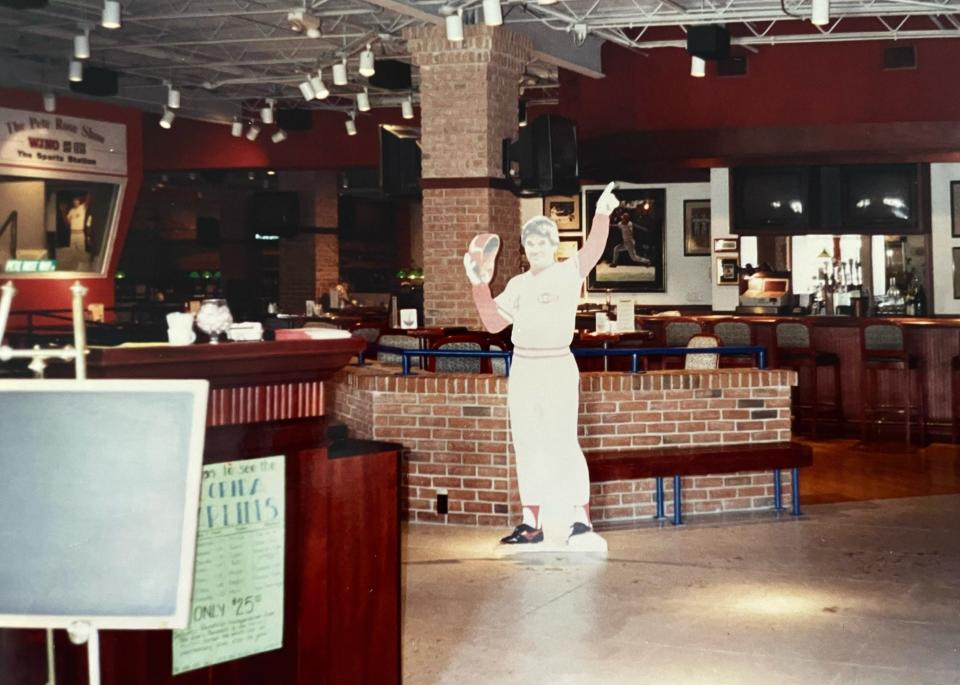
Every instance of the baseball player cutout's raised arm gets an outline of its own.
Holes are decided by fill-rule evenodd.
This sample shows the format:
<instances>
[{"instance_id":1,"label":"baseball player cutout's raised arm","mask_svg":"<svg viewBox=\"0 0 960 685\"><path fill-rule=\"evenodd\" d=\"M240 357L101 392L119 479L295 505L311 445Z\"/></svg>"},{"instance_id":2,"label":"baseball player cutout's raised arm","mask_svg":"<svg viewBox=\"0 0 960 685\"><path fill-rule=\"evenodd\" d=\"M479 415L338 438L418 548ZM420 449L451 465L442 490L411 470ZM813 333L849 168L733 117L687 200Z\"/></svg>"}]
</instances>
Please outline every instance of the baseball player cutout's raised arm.
<instances>
[{"instance_id":1,"label":"baseball player cutout's raised arm","mask_svg":"<svg viewBox=\"0 0 960 685\"><path fill-rule=\"evenodd\" d=\"M495 299L488 288L500 242L495 234L476 235L463 259L480 319L489 332L497 332L512 324L513 359L508 388L508 406L524 521L500 542L507 544L529 544L544 541L545 522L564 521L567 544L592 531L589 515L589 477L586 462L577 440L579 372L570 348L582 281L599 261L607 241L610 215L619 205L610 182L598 200L590 235L575 257L559 263L554 257L560 241L556 224L543 215L531 219L522 226L521 241L531 269L512 278ZM557 533L547 530L548 536L555 537Z\"/></svg>"}]
</instances>

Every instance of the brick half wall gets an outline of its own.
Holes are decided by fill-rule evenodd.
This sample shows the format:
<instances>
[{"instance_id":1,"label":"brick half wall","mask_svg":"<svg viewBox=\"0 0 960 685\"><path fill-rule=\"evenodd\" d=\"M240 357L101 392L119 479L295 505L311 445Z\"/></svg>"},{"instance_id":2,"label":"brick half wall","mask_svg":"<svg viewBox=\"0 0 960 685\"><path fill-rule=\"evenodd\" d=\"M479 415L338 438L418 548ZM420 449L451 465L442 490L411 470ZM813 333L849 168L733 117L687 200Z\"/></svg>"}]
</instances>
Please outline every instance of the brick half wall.
<instances>
[{"instance_id":1,"label":"brick half wall","mask_svg":"<svg viewBox=\"0 0 960 685\"><path fill-rule=\"evenodd\" d=\"M506 404L507 378L484 375L435 375L399 376L395 369L372 366L345 368L331 384L334 416L348 425L354 437L397 442L403 445L402 505L405 516L412 521L508 527L518 519L520 510ZM788 370L734 370L658 372L639 375L595 373L581 373L579 437L584 450L695 445L725 445L790 441L790 387L796 383L796 373ZM684 478L684 513L755 510L772 506L773 486L770 472ZM590 510L595 521L623 521L648 518L654 514L653 479L593 483ZM449 514L436 514L436 498L439 490L447 490ZM789 493L789 476L784 473L784 494Z\"/></svg>"}]
</instances>

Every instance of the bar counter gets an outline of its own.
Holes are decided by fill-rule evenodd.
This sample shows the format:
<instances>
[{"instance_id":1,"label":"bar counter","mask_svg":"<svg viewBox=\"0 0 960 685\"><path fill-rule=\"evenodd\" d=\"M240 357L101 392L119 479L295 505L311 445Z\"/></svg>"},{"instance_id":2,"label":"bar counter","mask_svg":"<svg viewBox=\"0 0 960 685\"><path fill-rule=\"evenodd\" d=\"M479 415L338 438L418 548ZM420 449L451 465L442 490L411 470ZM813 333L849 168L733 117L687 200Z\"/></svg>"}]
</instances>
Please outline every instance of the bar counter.
<instances>
[{"instance_id":1,"label":"bar counter","mask_svg":"<svg viewBox=\"0 0 960 685\"><path fill-rule=\"evenodd\" d=\"M286 456L286 531L284 565L284 647L172 677L172 643L170 631L104 631L101 636L102 685L247 685L251 683L281 683L293 685L387 685L400 683L399 506L399 454L397 445L364 441L327 442L323 383L364 346L359 338L329 340L251 343L195 344L190 346L138 345L91 349L87 368L90 378L206 378L210 384L204 464L278 455ZM0 629L0 663L4 663L4 683L23 685L46 682L43 631ZM68 644L64 631L57 631L57 683L86 685L85 649ZM69 365L49 369L64 375L73 372ZM103 427L106 440L110 426Z\"/></svg>"},{"instance_id":2,"label":"bar counter","mask_svg":"<svg viewBox=\"0 0 960 685\"><path fill-rule=\"evenodd\" d=\"M960 402L960 398L953 398L951 392L951 360L960 353L960 317L906 317L860 318L841 316L809 316L803 317L781 316L711 314L692 317L702 322L707 333L714 322L722 320L739 320L750 324L756 344L766 346L769 352L768 361L771 368L779 366L775 331L776 323L794 321L808 323L812 326L813 345L818 351L834 353L840 358L843 413L846 433L859 434L863 413L863 374L861 330L866 324L894 322L903 326L906 350L920 359L926 408L927 431L936 439L949 439L952 417L952 403ZM658 340L662 339L664 326L670 321L671 317L637 316L637 327L652 330ZM881 402L887 402L903 390L881 374L877 389ZM834 391L830 374L822 373L819 390L821 398L831 398Z\"/></svg>"}]
</instances>

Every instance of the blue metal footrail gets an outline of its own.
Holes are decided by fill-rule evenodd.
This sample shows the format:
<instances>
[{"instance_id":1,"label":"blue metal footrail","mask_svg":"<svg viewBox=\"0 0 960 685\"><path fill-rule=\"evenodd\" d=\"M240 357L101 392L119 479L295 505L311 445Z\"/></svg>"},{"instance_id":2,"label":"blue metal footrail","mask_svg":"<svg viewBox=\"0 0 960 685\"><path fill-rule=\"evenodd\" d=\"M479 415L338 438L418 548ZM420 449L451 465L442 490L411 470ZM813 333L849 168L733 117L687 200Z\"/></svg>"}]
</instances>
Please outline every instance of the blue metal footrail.
<instances>
[{"instance_id":1,"label":"blue metal footrail","mask_svg":"<svg viewBox=\"0 0 960 685\"><path fill-rule=\"evenodd\" d=\"M773 474L774 498L774 509L780 512L783 508L782 502L781 481L781 469L774 469Z\"/></svg>"},{"instance_id":2,"label":"blue metal footrail","mask_svg":"<svg viewBox=\"0 0 960 685\"><path fill-rule=\"evenodd\" d=\"M678 475L674 475L674 506L673 525L682 525L681 502L681 477Z\"/></svg>"}]
</instances>

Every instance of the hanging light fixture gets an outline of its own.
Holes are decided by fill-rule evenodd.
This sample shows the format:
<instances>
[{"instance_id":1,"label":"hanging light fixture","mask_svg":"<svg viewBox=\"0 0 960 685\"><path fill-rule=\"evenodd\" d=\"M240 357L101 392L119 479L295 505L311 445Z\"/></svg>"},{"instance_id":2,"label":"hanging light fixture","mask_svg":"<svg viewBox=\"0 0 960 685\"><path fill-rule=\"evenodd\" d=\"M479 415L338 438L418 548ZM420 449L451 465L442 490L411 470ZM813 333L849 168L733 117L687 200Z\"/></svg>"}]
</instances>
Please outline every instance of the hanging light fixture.
<instances>
[{"instance_id":1,"label":"hanging light fixture","mask_svg":"<svg viewBox=\"0 0 960 685\"><path fill-rule=\"evenodd\" d=\"M503 18L500 0L483 0L482 4L484 23L488 26L499 26L503 24Z\"/></svg>"},{"instance_id":2,"label":"hanging light fixture","mask_svg":"<svg viewBox=\"0 0 960 685\"><path fill-rule=\"evenodd\" d=\"M825 25L830 22L830 5L829 0L812 0L811 23L818 26Z\"/></svg>"},{"instance_id":3,"label":"hanging light fixture","mask_svg":"<svg viewBox=\"0 0 960 685\"><path fill-rule=\"evenodd\" d=\"M340 86L347 85L348 81L347 72L347 62L345 57L341 62L334 64L332 69L333 73L333 84Z\"/></svg>"},{"instance_id":4,"label":"hanging light fixture","mask_svg":"<svg viewBox=\"0 0 960 685\"><path fill-rule=\"evenodd\" d=\"M403 119L412 119L414 116L414 112L412 100L412 96L409 96L401 102L401 111Z\"/></svg>"},{"instance_id":5,"label":"hanging light fixture","mask_svg":"<svg viewBox=\"0 0 960 685\"><path fill-rule=\"evenodd\" d=\"M446 36L449 41L454 42L460 42L464 40L462 12L462 9L459 9L455 12L447 15L445 20L446 24Z\"/></svg>"},{"instance_id":6,"label":"hanging light fixture","mask_svg":"<svg viewBox=\"0 0 960 685\"><path fill-rule=\"evenodd\" d=\"M267 105L260 110L260 115L261 121L265 124L270 124L274 123L274 99L266 99Z\"/></svg>"},{"instance_id":7,"label":"hanging light fixture","mask_svg":"<svg viewBox=\"0 0 960 685\"><path fill-rule=\"evenodd\" d=\"M520 100L518 104L518 123L519 127L526 127L528 122L527 121L527 109L525 100Z\"/></svg>"},{"instance_id":8,"label":"hanging light fixture","mask_svg":"<svg viewBox=\"0 0 960 685\"><path fill-rule=\"evenodd\" d=\"M105 0L101 18L101 26L106 29L117 29L121 28L121 6L119 0Z\"/></svg>"},{"instance_id":9,"label":"hanging light fixture","mask_svg":"<svg viewBox=\"0 0 960 685\"><path fill-rule=\"evenodd\" d=\"M374 54L371 48L371 44L368 43L365 50L360 53L359 62L359 67L358 71L360 75L369 78L375 74L375 65Z\"/></svg>"},{"instance_id":10,"label":"hanging light fixture","mask_svg":"<svg viewBox=\"0 0 960 685\"><path fill-rule=\"evenodd\" d=\"M181 105L181 95L179 90L173 87L173 85L168 83L168 88L167 107L171 109L179 109Z\"/></svg>"},{"instance_id":11,"label":"hanging light fixture","mask_svg":"<svg viewBox=\"0 0 960 685\"><path fill-rule=\"evenodd\" d=\"M318 69L317 74L313 76L311 76L309 80L315 94L315 99L322 100L329 96L329 91L325 85L322 78L322 69Z\"/></svg>"},{"instance_id":12,"label":"hanging light fixture","mask_svg":"<svg viewBox=\"0 0 960 685\"><path fill-rule=\"evenodd\" d=\"M74 36L74 58L78 60L84 60L90 58L89 29L84 29L83 33Z\"/></svg>"},{"instance_id":13,"label":"hanging light fixture","mask_svg":"<svg viewBox=\"0 0 960 685\"><path fill-rule=\"evenodd\" d=\"M278 129L271 137L272 142L276 144L282 142L287 139L287 133L282 129Z\"/></svg>"},{"instance_id":14,"label":"hanging light fixture","mask_svg":"<svg viewBox=\"0 0 960 685\"><path fill-rule=\"evenodd\" d=\"M366 112L370 111L370 105L369 96L366 88L364 88L363 92L357 94L356 98L357 110L361 112Z\"/></svg>"},{"instance_id":15,"label":"hanging light fixture","mask_svg":"<svg viewBox=\"0 0 960 685\"><path fill-rule=\"evenodd\" d=\"M56 108L56 95L52 92L46 92L43 96L43 103L44 111L50 113L55 112Z\"/></svg>"},{"instance_id":16,"label":"hanging light fixture","mask_svg":"<svg viewBox=\"0 0 960 685\"><path fill-rule=\"evenodd\" d=\"M357 133L357 129L355 119L355 114L351 113L345 122L345 126L346 132L348 136L355 136Z\"/></svg>"},{"instance_id":17,"label":"hanging light fixture","mask_svg":"<svg viewBox=\"0 0 960 685\"><path fill-rule=\"evenodd\" d=\"M255 123L252 123L246 134L246 138L250 141L255 141L257 138L261 130L259 125Z\"/></svg>"},{"instance_id":18,"label":"hanging light fixture","mask_svg":"<svg viewBox=\"0 0 960 685\"><path fill-rule=\"evenodd\" d=\"M175 118L175 113L171 110L164 106L164 111L162 116L159 122L160 127L165 129L169 129L171 128Z\"/></svg>"},{"instance_id":19,"label":"hanging light fixture","mask_svg":"<svg viewBox=\"0 0 960 685\"><path fill-rule=\"evenodd\" d=\"M691 62L690 75L694 77L701 78L705 77L706 73L706 63L704 59L695 55L691 56Z\"/></svg>"},{"instance_id":20,"label":"hanging light fixture","mask_svg":"<svg viewBox=\"0 0 960 685\"><path fill-rule=\"evenodd\" d=\"M299 88L305 100L308 101L315 99L316 93L309 79L304 81L299 84Z\"/></svg>"},{"instance_id":21,"label":"hanging light fixture","mask_svg":"<svg viewBox=\"0 0 960 685\"><path fill-rule=\"evenodd\" d=\"M71 60L69 64L69 81L74 82L81 82L83 79L83 64L81 61Z\"/></svg>"},{"instance_id":22,"label":"hanging light fixture","mask_svg":"<svg viewBox=\"0 0 960 685\"><path fill-rule=\"evenodd\" d=\"M243 123L239 117L234 117L233 121L231 125L231 135L237 138L241 137L243 133Z\"/></svg>"}]
</instances>

